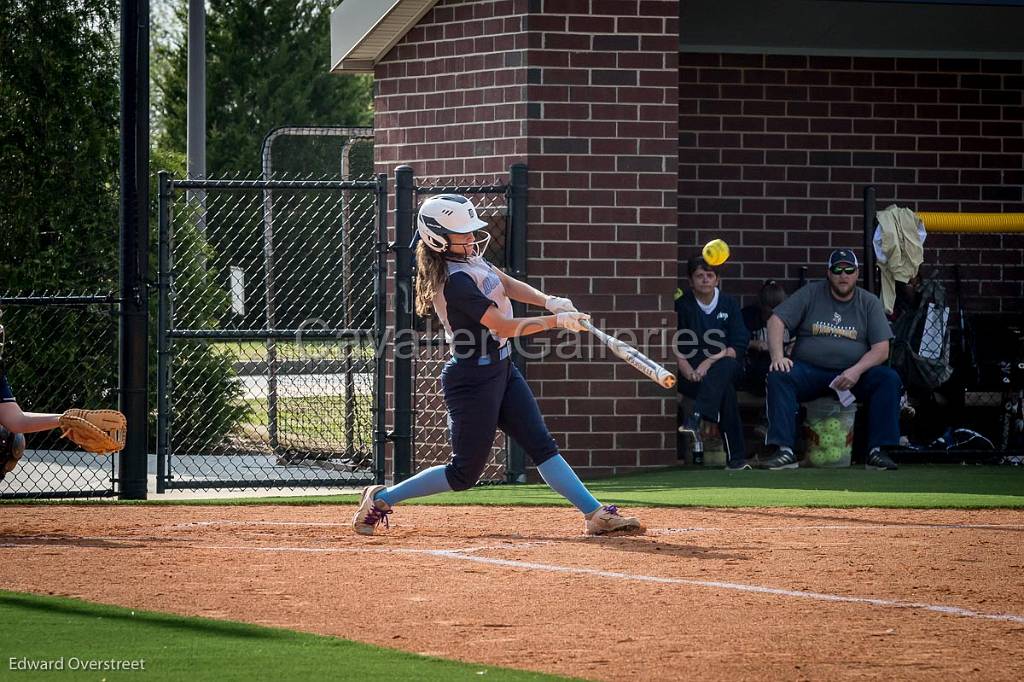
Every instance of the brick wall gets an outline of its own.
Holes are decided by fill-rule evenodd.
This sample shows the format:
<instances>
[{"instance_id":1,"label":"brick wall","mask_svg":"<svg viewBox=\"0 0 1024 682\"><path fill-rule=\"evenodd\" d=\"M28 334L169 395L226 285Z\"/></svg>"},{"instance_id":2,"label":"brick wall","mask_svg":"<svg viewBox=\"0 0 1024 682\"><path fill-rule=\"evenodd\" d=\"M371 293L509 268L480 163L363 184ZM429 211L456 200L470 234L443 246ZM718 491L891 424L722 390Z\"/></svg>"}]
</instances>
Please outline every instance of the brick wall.
<instances>
[{"instance_id":1,"label":"brick wall","mask_svg":"<svg viewBox=\"0 0 1024 682\"><path fill-rule=\"evenodd\" d=\"M453 176L503 172L513 161L526 161L530 170L529 281L547 292L569 296L610 329L675 328L670 296L676 281L676 223L678 3L673 1L551 0L443 0L376 66L376 131L377 171L391 173L396 165L409 162L421 176ZM528 363L528 378L549 425L570 462L585 476L674 462L674 395L651 384L619 361L545 358ZM663 343L651 355L665 357Z\"/></svg>"},{"instance_id":2,"label":"brick wall","mask_svg":"<svg viewBox=\"0 0 1024 682\"><path fill-rule=\"evenodd\" d=\"M791 290L803 265L811 264L809 276L821 277L821 264L832 247L848 246L862 253L862 191L867 184L877 185L879 209L893 203L924 211L983 212L1024 212L1024 101L1024 62L951 59L913 59L697 54L680 55L679 82L679 259L686 258L712 237L725 238L734 253L723 274L729 291L752 296L765 278L783 278ZM1024 235L963 235L931 234L926 245L926 263L959 264L974 310L1019 310L1024 278Z\"/></svg>"},{"instance_id":3,"label":"brick wall","mask_svg":"<svg viewBox=\"0 0 1024 682\"><path fill-rule=\"evenodd\" d=\"M511 163L526 158L526 65L527 35L524 30L528 0L442 0L379 62L375 70L375 159L379 171L392 175L396 165L409 162L420 176L456 176L505 172Z\"/></svg>"},{"instance_id":4,"label":"brick wall","mask_svg":"<svg viewBox=\"0 0 1024 682\"><path fill-rule=\"evenodd\" d=\"M674 329L671 294L677 274L674 253L676 238L675 194L678 3L548 0L538 14L529 16L530 44L528 79L531 198L529 272L545 291L568 295L609 330ZM619 360L582 360L565 363L547 362L531 365L529 378L550 426L556 431L568 459L587 473L602 473L675 462L675 396L643 378ZM652 356L664 360L665 346L649 345Z\"/></svg>"},{"instance_id":5,"label":"brick wall","mask_svg":"<svg viewBox=\"0 0 1024 682\"><path fill-rule=\"evenodd\" d=\"M412 165L420 183L439 178L463 178L491 182L514 162L526 159L525 99L527 35L524 31L526 0L442 0L377 64L374 74L375 172L388 174L393 189L395 167L404 164ZM420 430L414 429L421 451L413 454L417 468L425 458L433 465L444 435L438 429ZM394 260L389 258L387 324L393 328ZM435 399L413 407L427 410L421 420L429 424L437 422ZM388 410L394 407L390 349L386 385ZM394 220L388 217L390 238L394 240ZM387 476L391 476L391 450L387 454ZM433 390L421 381L418 390ZM395 206L392 188L390 208Z\"/></svg>"}]
</instances>

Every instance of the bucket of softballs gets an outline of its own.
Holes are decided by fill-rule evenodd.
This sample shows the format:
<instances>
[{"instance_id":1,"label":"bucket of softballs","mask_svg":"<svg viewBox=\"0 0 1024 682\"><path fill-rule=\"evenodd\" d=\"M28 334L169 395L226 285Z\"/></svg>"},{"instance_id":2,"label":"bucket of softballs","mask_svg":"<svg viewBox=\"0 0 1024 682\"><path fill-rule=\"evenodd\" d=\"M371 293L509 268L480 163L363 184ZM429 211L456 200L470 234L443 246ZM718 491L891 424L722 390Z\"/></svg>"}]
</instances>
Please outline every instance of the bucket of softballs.
<instances>
[{"instance_id":1,"label":"bucket of softballs","mask_svg":"<svg viewBox=\"0 0 1024 682\"><path fill-rule=\"evenodd\" d=\"M850 466L853 440L853 433L856 410L856 403L844 408L837 400L830 398L821 398L804 404L807 412L804 426L807 448L807 462L814 467L838 468Z\"/></svg>"}]
</instances>

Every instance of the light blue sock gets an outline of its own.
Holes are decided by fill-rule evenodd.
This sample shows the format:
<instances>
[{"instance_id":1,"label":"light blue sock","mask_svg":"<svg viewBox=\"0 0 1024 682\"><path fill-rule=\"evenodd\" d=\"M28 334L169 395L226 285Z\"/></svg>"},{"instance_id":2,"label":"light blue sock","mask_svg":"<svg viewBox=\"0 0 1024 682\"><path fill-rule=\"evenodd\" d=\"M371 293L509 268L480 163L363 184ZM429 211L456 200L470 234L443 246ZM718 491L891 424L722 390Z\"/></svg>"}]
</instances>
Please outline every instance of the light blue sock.
<instances>
[{"instance_id":1,"label":"light blue sock","mask_svg":"<svg viewBox=\"0 0 1024 682\"><path fill-rule=\"evenodd\" d=\"M558 454L538 466L538 470L545 482L553 489L567 499L578 509L585 514L590 514L601 506L599 502L588 490L573 470L562 456Z\"/></svg>"},{"instance_id":2,"label":"light blue sock","mask_svg":"<svg viewBox=\"0 0 1024 682\"><path fill-rule=\"evenodd\" d=\"M447 492L452 490L447 478L444 465L439 465L424 470L409 478L376 494L375 499L381 500L392 506L407 499L426 496L442 492Z\"/></svg>"}]
</instances>

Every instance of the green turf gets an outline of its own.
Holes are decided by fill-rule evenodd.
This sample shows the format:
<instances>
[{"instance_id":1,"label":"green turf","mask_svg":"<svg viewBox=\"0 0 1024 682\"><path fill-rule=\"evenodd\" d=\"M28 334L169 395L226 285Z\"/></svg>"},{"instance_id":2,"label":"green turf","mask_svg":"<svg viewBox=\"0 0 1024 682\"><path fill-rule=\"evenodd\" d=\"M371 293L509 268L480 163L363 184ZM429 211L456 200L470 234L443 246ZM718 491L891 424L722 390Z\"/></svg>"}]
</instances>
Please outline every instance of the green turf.
<instances>
[{"instance_id":1,"label":"green turf","mask_svg":"<svg viewBox=\"0 0 1024 682\"><path fill-rule=\"evenodd\" d=\"M300 448L311 443L327 446L342 447L348 445L347 424L346 416L351 410L353 430L351 445L357 446L373 442L372 414L373 410L373 398L369 395L355 395L353 406L345 396L330 395L328 396L304 397L284 396L278 398L278 437L285 444L297 439ZM268 400L264 398L251 398L241 400L246 406L247 412L243 422L237 427L268 427Z\"/></svg>"},{"instance_id":2,"label":"green turf","mask_svg":"<svg viewBox=\"0 0 1024 682\"><path fill-rule=\"evenodd\" d=\"M588 481L587 485L602 502L634 507L704 506L715 507L881 507L904 508L975 508L1024 507L1024 469L1015 467L933 466L905 466L897 471L867 471L862 468L731 472L719 469L673 469ZM448 493L416 501L417 504L480 505L568 505L566 501L545 485L518 485L514 486L481 486L465 492ZM354 497L325 496L293 499L277 497L274 502L297 504L341 501L355 501Z\"/></svg>"},{"instance_id":3,"label":"green turf","mask_svg":"<svg viewBox=\"0 0 1024 682\"><path fill-rule=\"evenodd\" d=\"M0 671L0 679L37 680L223 680L312 680L331 679L374 680L559 680L564 678L481 665L466 664L371 646L341 639L227 621L185 617L90 603L73 599L0 591L0 622L5 623ZM101 661L142 659L145 671L71 671L72 659ZM11 660L54 661L64 657L64 670L26 672L12 667Z\"/></svg>"},{"instance_id":4,"label":"green turf","mask_svg":"<svg viewBox=\"0 0 1024 682\"><path fill-rule=\"evenodd\" d=\"M1024 508L1024 468L1001 466L903 465L899 471L866 471L862 468L730 472L718 469L670 469L590 481L586 483L602 502L637 507L707 506L714 507L878 507L903 508ZM516 485L512 486L488 486L416 500L415 504L470 505L567 505L566 501L544 485ZM357 499L352 495L275 497L217 500L154 500L140 504L234 505L257 504L300 505L350 503Z\"/></svg>"},{"instance_id":5,"label":"green turf","mask_svg":"<svg viewBox=\"0 0 1024 682\"><path fill-rule=\"evenodd\" d=\"M372 359L375 351L372 343L355 344L349 341L331 340L307 340L301 343L286 341L278 341L275 347L278 360L309 360L357 358ZM226 342L208 342L218 353L230 355L237 361L265 361L267 353L266 341L230 341Z\"/></svg>"}]
</instances>

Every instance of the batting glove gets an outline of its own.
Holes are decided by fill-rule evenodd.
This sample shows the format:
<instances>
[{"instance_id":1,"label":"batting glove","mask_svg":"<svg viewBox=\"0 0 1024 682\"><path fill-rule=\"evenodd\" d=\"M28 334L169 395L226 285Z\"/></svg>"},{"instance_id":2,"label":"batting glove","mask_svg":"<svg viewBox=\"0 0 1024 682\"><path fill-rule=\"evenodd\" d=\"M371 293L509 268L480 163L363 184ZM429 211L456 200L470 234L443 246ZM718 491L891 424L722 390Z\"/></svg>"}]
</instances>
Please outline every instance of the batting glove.
<instances>
[{"instance_id":1,"label":"batting glove","mask_svg":"<svg viewBox=\"0 0 1024 682\"><path fill-rule=\"evenodd\" d=\"M568 312L577 312L577 309L570 299L553 296L548 296L545 305L546 309L553 314Z\"/></svg>"},{"instance_id":2,"label":"batting glove","mask_svg":"<svg viewBox=\"0 0 1024 682\"><path fill-rule=\"evenodd\" d=\"M588 314L572 311L570 312L563 312L556 314L556 323L557 327L566 329L578 333L588 330L582 325L582 321L588 321L592 317Z\"/></svg>"}]
</instances>

